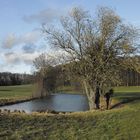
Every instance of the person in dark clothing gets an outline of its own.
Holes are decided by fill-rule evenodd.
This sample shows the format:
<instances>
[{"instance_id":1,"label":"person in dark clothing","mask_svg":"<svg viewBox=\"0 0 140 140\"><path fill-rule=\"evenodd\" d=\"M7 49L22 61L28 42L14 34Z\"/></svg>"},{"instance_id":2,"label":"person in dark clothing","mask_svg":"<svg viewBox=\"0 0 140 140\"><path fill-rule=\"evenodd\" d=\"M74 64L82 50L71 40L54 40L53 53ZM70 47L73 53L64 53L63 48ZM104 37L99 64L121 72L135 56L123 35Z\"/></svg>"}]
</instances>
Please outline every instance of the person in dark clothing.
<instances>
[{"instance_id":1,"label":"person in dark clothing","mask_svg":"<svg viewBox=\"0 0 140 140\"><path fill-rule=\"evenodd\" d=\"M110 89L109 92L107 92L104 96L106 100L106 108L109 109L110 101L111 96L112 96L114 91L112 90L114 89Z\"/></svg>"},{"instance_id":2,"label":"person in dark clothing","mask_svg":"<svg viewBox=\"0 0 140 140\"><path fill-rule=\"evenodd\" d=\"M96 109L100 109L100 92L99 87L96 87L95 99Z\"/></svg>"}]
</instances>

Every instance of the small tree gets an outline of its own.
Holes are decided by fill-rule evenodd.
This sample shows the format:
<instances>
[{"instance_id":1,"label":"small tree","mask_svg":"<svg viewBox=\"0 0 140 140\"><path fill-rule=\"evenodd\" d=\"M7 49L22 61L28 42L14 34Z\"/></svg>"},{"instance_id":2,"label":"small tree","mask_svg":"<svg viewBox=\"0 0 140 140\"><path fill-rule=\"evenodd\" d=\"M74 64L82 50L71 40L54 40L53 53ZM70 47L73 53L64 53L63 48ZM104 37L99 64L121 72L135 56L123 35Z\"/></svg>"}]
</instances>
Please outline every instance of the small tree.
<instances>
[{"instance_id":1,"label":"small tree","mask_svg":"<svg viewBox=\"0 0 140 140\"><path fill-rule=\"evenodd\" d=\"M92 18L87 12L79 8L73 8L68 17L63 17L60 21L61 25L60 29L51 28L47 28L45 24L43 27L43 30L45 34L50 45L54 47L59 48L64 51L67 52L67 56L71 58L70 60L69 67L71 71L71 75L79 78L83 85L86 94L88 98L89 104L90 109L99 108L99 102L100 94L106 92L107 89L113 85L121 83L120 70L123 69L128 69L126 68L137 70L139 69L139 61L137 57L136 57L138 46L136 46L136 41L138 34L135 28L130 25L124 24L119 16L111 9L104 7L98 9L97 18Z\"/></svg>"},{"instance_id":2,"label":"small tree","mask_svg":"<svg viewBox=\"0 0 140 140\"><path fill-rule=\"evenodd\" d=\"M44 54L42 54L36 58L35 59L33 62L34 66L35 67L37 71L36 74L36 79L38 80L36 80L38 84L38 89L39 91L37 92L40 92L40 96L42 97L49 93L54 91L55 90L55 86L57 75L58 72L56 70L54 66L55 64L55 60L52 56L48 55L47 56L44 52Z\"/></svg>"}]
</instances>

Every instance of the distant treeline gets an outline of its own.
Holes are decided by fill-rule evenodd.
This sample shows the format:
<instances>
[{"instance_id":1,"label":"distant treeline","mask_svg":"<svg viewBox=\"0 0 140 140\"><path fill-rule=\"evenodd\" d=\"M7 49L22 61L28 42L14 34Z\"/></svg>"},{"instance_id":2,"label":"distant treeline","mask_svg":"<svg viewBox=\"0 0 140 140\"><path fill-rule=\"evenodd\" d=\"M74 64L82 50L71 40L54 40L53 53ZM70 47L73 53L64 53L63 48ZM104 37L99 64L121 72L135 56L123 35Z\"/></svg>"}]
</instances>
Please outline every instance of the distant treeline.
<instances>
[{"instance_id":1,"label":"distant treeline","mask_svg":"<svg viewBox=\"0 0 140 140\"><path fill-rule=\"evenodd\" d=\"M29 74L23 74L13 73L5 72L1 72L0 75L0 86L5 86L14 85L29 84L32 82L33 78L33 76Z\"/></svg>"},{"instance_id":2,"label":"distant treeline","mask_svg":"<svg viewBox=\"0 0 140 140\"><path fill-rule=\"evenodd\" d=\"M0 86L16 85L29 84L33 82L34 82L35 75L25 74L13 73L5 72L1 72L0 75ZM54 86L51 87L55 88L54 87L73 85L73 86L75 85L76 87L77 83L75 79L73 80L68 80L69 78L67 80L67 74L62 72L63 71L59 72L61 68L55 67L55 70L51 70L49 73L47 77L44 77L45 83L45 87L48 87L48 84L50 87L50 84ZM122 77L122 81L121 85L124 86L140 86L140 73L130 70L126 70L128 71L122 71L121 75ZM79 88L79 83L78 86ZM76 85L75 84L76 82Z\"/></svg>"},{"instance_id":3,"label":"distant treeline","mask_svg":"<svg viewBox=\"0 0 140 140\"><path fill-rule=\"evenodd\" d=\"M140 86L140 73L130 70L126 70L128 71L122 71L121 75L123 80L122 82L122 86Z\"/></svg>"}]
</instances>

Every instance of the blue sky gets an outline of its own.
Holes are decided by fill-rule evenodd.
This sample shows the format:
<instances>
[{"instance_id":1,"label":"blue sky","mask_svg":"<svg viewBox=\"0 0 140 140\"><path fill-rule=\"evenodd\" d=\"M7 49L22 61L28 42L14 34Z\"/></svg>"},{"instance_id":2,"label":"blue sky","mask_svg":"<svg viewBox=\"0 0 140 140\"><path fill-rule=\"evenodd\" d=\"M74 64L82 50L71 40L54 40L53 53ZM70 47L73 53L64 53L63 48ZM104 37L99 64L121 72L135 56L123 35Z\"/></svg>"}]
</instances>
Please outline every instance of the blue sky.
<instances>
[{"instance_id":1,"label":"blue sky","mask_svg":"<svg viewBox=\"0 0 140 140\"><path fill-rule=\"evenodd\" d=\"M68 12L72 7L79 6L87 10L92 14L94 14L97 8L101 6L105 6L113 8L123 19L125 22L133 24L139 28L140 26L140 10L139 4L140 6L140 0L0 0L0 71L8 71L21 73L25 72L30 74L32 71L32 60L36 57L41 53L45 51L47 52L50 50L49 47L44 40L38 29L41 27L42 22L49 24L55 19Z\"/></svg>"}]
</instances>

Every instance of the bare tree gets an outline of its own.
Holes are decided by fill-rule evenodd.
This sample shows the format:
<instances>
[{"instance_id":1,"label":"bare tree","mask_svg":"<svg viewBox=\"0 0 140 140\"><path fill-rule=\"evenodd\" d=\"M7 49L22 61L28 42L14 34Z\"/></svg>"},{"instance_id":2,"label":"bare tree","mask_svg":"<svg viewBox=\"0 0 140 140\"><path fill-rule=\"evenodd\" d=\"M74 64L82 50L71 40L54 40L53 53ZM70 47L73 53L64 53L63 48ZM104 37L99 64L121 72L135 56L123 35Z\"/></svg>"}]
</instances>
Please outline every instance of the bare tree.
<instances>
[{"instance_id":1,"label":"bare tree","mask_svg":"<svg viewBox=\"0 0 140 140\"><path fill-rule=\"evenodd\" d=\"M119 84L121 80L120 74L120 70L129 68L130 69L139 70L139 61L136 56L138 50L138 46L136 45L137 41L138 34L135 28L130 25L124 24L120 17L111 9L104 7L98 9L97 18L92 18L87 11L79 8L73 8L68 17L63 17L60 21L61 25L60 29L51 28L47 28L45 24L43 27L43 30L50 45L54 47L59 48L68 53L72 61L68 64L71 71L71 75L77 76L81 81L83 85L86 94L88 98L89 104L90 109L97 108L97 110L100 106L99 103L100 94L106 92L112 85Z\"/></svg>"}]
</instances>

